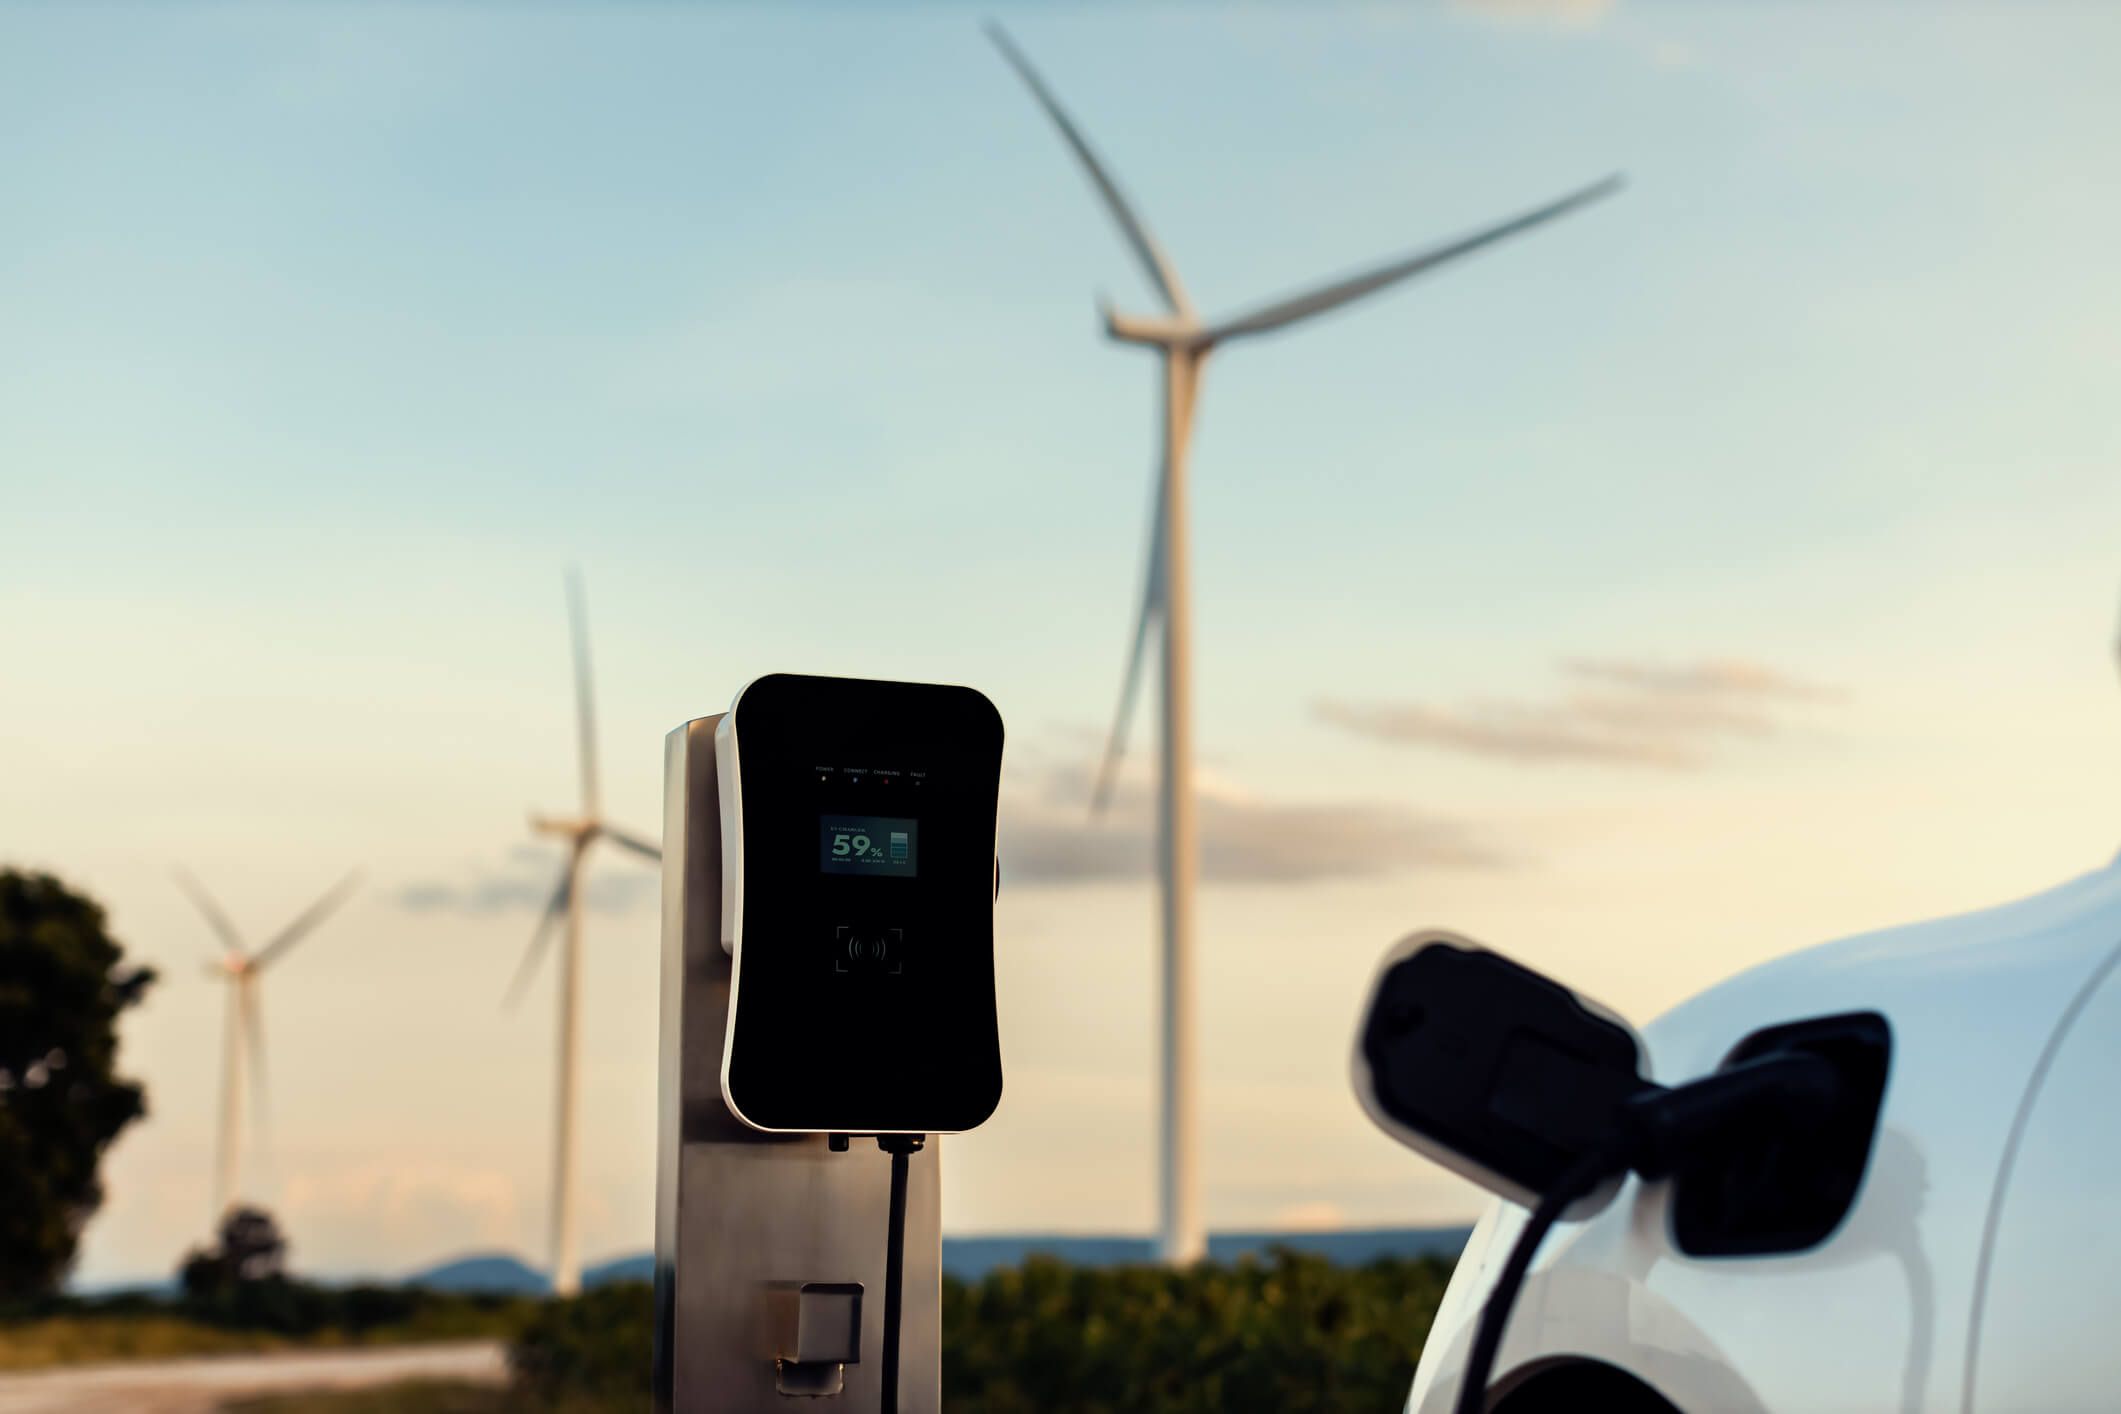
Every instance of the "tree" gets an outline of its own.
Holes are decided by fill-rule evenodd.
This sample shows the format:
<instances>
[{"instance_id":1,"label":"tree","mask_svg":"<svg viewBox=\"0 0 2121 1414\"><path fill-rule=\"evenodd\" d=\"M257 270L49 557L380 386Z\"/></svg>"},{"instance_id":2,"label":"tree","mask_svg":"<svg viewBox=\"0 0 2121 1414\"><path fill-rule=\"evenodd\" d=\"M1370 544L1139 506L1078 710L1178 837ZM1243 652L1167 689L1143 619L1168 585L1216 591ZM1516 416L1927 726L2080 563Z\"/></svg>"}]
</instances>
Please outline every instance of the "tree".
<instances>
[{"instance_id":1,"label":"tree","mask_svg":"<svg viewBox=\"0 0 2121 1414\"><path fill-rule=\"evenodd\" d=\"M335 1320L340 1303L333 1293L289 1279L285 1269L287 1244L275 1220L263 1209L238 1205L227 1213L220 1228L217 1246L189 1252L178 1270L184 1312L194 1319L239 1329L263 1329L294 1333L315 1331Z\"/></svg>"},{"instance_id":2,"label":"tree","mask_svg":"<svg viewBox=\"0 0 2121 1414\"><path fill-rule=\"evenodd\" d=\"M54 1290L72 1264L81 1232L103 1199L99 1168L104 1153L124 1127L146 1114L143 1087L116 1074L117 1018L142 997L155 976L150 968L126 965L122 946L107 933L103 908L49 875L0 868L0 1301Z\"/></svg>"},{"instance_id":3,"label":"tree","mask_svg":"<svg viewBox=\"0 0 2121 1414\"><path fill-rule=\"evenodd\" d=\"M189 1253L179 1271L180 1284L186 1296L200 1302L226 1295L243 1286L283 1280L287 1245L273 1217L262 1209L238 1205L229 1212L221 1226L218 1248Z\"/></svg>"}]
</instances>

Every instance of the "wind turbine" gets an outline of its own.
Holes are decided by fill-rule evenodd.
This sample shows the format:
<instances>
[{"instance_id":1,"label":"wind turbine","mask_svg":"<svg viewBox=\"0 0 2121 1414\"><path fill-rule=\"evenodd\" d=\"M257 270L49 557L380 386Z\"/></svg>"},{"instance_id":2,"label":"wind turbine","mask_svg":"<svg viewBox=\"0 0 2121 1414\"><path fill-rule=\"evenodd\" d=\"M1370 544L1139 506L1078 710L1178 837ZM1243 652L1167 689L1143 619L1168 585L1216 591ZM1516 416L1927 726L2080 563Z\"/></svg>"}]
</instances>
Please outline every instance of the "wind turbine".
<instances>
[{"instance_id":1,"label":"wind turbine","mask_svg":"<svg viewBox=\"0 0 2121 1414\"><path fill-rule=\"evenodd\" d=\"M180 869L175 875L180 886L199 909L224 947L220 958L208 964L209 974L227 984L222 1085L217 1138L213 1223L216 1229L238 1196L243 1076L248 1067L261 1142L267 1123L266 1071L259 990L262 975L343 903L358 881L358 872L349 874L255 952L249 950L224 911L193 877Z\"/></svg>"},{"instance_id":2,"label":"wind turbine","mask_svg":"<svg viewBox=\"0 0 2121 1414\"><path fill-rule=\"evenodd\" d=\"M580 1291L580 1269L574 1195L577 1168L576 1117L579 1087L578 1003L581 980L581 885L589 850L602 838L652 860L661 860L659 846L608 823L601 814L591 667L585 602L580 574L570 571L567 582L575 681L582 806L573 817L530 816L532 832L564 839L567 851L558 884L540 919L507 995L511 1007L522 993L546 951L557 923L564 924L560 965L557 1085L551 1227L551 1281L554 1294L566 1296Z\"/></svg>"},{"instance_id":3,"label":"wind turbine","mask_svg":"<svg viewBox=\"0 0 2121 1414\"><path fill-rule=\"evenodd\" d=\"M989 22L988 34L1070 147L1167 310L1147 317L1101 309L1109 338L1153 348L1162 360L1163 441L1161 469L1139 611L1113 724L1094 790L1093 812L1101 811L1110 797L1152 627L1161 625L1162 695L1158 846L1162 901L1160 1254L1167 1263L1189 1263L1204 1255L1207 1244L1198 1205L1194 984L1194 897L1198 869L1192 774L1189 574L1186 505L1187 454L1204 365L1211 352L1232 341L1274 332L1346 305L1586 205L1619 189L1617 174L1487 228L1216 322L1202 321L1167 257L1043 79L1000 26Z\"/></svg>"}]
</instances>

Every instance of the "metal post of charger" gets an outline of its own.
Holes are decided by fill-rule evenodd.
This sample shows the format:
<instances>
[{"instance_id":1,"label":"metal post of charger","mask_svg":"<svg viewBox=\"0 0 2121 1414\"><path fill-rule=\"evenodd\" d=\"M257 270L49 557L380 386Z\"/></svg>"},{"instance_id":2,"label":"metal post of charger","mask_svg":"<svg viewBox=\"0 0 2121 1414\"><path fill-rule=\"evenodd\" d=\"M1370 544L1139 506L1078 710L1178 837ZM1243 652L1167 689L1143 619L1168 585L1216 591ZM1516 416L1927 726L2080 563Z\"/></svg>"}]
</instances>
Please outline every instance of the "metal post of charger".
<instances>
[{"instance_id":1,"label":"metal post of charger","mask_svg":"<svg viewBox=\"0 0 2121 1414\"><path fill-rule=\"evenodd\" d=\"M727 1111L719 1081L732 968L721 944L721 836L714 739L716 716L688 721L666 737L655 1293L655 1408L659 1414L716 1414L815 1408L822 1414L870 1414L883 1408L881 1378L890 1158L859 1138L836 1150L826 1136L774 1136L747 1128ZM911 1155L906 1211L898 1408L906 1414L936 1414L940 1407L939 1144Z\"/></svg>"}]
</instances>

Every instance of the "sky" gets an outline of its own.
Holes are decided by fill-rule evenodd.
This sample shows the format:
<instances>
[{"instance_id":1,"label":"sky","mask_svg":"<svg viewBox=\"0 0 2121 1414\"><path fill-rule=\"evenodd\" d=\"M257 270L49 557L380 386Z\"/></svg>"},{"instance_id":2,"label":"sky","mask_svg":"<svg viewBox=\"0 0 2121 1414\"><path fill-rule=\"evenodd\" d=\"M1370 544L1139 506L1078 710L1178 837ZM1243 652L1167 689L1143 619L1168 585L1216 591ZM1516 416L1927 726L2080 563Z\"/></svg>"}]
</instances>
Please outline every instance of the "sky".
<instances>
[{"instance_id":1,"label":"sky","mask_svg":"<svg viewBox=\"0 0 2121 1414\"><path fill-rule=\"evenodd\" d=\"M1085 804L1138 593L1155 422L1153 364L1099 337L1096 297L1148 312L1153 298L1064 150L962 6L295 6L0 8L0 863L51 870L106 903L116 935L164 975L122 1034L152 1113L117 1144L80 1280L163 1275L207 1228L221 1021L209 930L172 881L187 867L260 939L357 865L361 892L264 980L271 1135L245 1165L309 1271L395 1273L468 1249L544 1254L555 997L548 972L513 1012L500 1003L558 859L525 816L575 805L563 570L587 576L610 814L653 831L664 733L777 669L970 683L1008 722L998 946L1007 1097L992 1123L944 1145L946 1231L1148 1231L1153 1222L1154 923L1145 738L1106 822ZM1195 644L1205 852L1200 944L1205 1210L1212 1228L1451 1223L1476 1211L1474 1191L1372 1130L1347 1083L1353 1026L1379 956L1415 928L1449 925L1549 972L1639 1022L1747 965L1837 936L2002 901L2107 863L2121 843L2121 711L2113 655L2121 533L2121 196L2110 182L2121 16L2103 8L1585 4L996 8L1110 161L1206 311L1230 311L1507 215L1619 170L1624 194L1387 296L1217 357L1207 374L1194 467ZM599 859L585 970L583 1236L591 1260L651 1244L657 912L654 874L616 851Z\"/></svg>"}]
</instances>

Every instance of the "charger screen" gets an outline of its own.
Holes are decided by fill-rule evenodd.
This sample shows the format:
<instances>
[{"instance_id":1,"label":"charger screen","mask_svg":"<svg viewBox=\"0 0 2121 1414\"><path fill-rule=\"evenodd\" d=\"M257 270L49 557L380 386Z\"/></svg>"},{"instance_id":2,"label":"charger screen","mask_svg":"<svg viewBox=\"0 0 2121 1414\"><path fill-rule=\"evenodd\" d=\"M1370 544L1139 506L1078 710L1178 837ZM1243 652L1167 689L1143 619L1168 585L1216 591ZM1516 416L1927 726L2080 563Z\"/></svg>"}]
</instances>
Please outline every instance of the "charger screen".
<instances>
[{"instance_id":1,"label":"charger screen","mask_svg":"<svg viewBox=\"0 0 2121 1414\"><path fill-rule=\"evenodd\" d=\"M881 877L916 877L918 860L918 823L915 819L834 814L820 817L820 868L824 873Z\"/></svg>"}]
</instances>

